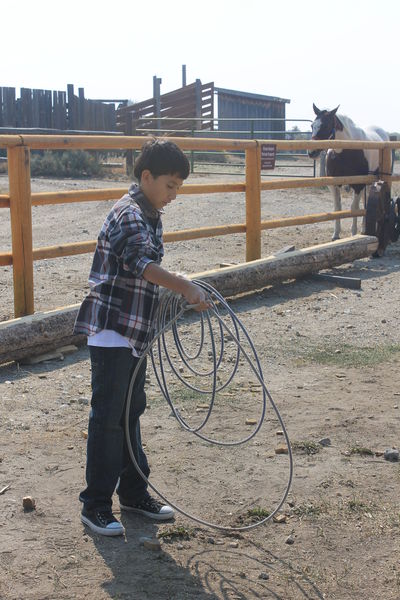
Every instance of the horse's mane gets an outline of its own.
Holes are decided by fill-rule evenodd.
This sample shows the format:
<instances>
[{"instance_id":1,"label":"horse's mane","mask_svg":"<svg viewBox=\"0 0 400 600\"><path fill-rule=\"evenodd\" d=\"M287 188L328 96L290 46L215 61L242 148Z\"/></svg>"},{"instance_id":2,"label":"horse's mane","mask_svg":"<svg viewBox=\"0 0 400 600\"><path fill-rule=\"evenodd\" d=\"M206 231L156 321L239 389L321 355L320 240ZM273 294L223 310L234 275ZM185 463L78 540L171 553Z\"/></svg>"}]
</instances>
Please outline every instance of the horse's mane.
<instances>
[{"instance_id":1,"label":"horse's mane","mask_svg":"<svg viewBox=\"0 0 400 600\"><path fill-rule=\"evenodd\" d=\"M369 139L368 138L366 131L360 127L355 124L353 120L349 117L345 115L337 115L337 117L342 124L346 132L350 139L363 140Z\"/></svg>"},{"instance_id":2,"label":"horse's mane","mask_svg":"<svg viewBox=\"0 0 400 600\"><path fill-rule=\"evenodd\" d=\"M369 126L364 129L355 124L353 120L349 117L345 115L337 115L337 117L342 124L344 128L345 135L343 137L354 140L378 140L376 141L388 140L389 138L388 134L382 129L376 126Z\"/></svg>"}]
</instances>

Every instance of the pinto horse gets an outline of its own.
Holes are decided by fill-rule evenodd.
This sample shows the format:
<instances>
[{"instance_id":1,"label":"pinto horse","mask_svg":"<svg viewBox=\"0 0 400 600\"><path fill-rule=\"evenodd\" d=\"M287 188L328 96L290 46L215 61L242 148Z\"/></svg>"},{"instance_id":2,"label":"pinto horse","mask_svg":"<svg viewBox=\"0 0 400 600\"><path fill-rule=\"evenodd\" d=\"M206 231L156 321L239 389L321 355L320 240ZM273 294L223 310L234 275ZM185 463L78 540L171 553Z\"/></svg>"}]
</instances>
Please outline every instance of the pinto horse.
<instances>
[{"instance_id":1,"label":"pinto horse","mask_svg":"<svg viewBox=\"0 0 400 600\"><path fill-rule=\"evenodd\" d=\"M364 130L357 126L349 117L336 114L339 106L332 110L319 110L314 103L313 107L316 117L312 126L312 140L325 140L329 139L348 140L389 141L389 134L380 128L373 126ZM350 176L374 174L379 173L379 150L373 150L329 149L326 158L326 172L328 176ZM354 195L350 210L358 210L362 190L367 186L364 184L349 184L354 191ZM341 186L333 186L334 202L334 211L342 211L341 196ZM333 240L339 239L341 227L340 220L335 220L334 227ZM309 157L314 159L320 154L320 150L308 151ZM357 234L357 218L355 217L352 224L352 235ZM361 229L364 230L365 218Z\"/></svg>"}]
</instances>

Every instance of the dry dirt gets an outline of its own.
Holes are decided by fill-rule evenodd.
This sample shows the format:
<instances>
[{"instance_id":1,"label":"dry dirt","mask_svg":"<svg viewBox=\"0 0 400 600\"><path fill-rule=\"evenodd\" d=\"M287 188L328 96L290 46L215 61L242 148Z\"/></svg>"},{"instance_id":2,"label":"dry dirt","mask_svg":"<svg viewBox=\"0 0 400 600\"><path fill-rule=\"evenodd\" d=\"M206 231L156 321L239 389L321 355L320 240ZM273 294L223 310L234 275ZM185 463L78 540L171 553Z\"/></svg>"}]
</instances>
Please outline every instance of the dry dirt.
<instances>
[{"instance_id":1,"label":"dry dirt","mask_svg":"<svg viewBox=\"0 0 400 600\"><path fill-rule=\"evenodd\" d=\"M86 347L64 358L34 365L11 364L0 367L0 597L5 600L86 599L183 600L296 599L381 600L400 599L400 551L399 463L383 459L383 450L399 446L400 407L400 335L396 308L399 294L400 246L395 243L381 260L365 259L333 270L337 273L362 278L361 290L348 290L317 279L291 281L230 300L230 304L245 325L258 351L266 382L286 424L294 454L293 486L281 511L283 522L270 522L246 533L230 534L200 526L179 514L172 524L159 525L120 513L117 500L113 508L126 527L126 538L106 539L91 533L80 524L78 494L84 484L85 436L90 400L90 371ZM280 424L269 405L262 431L245 446L220 448L181 430L157 388L154 376L149 368L148 407L143 419L143 436L152 468L152 481L177 505L209 521L236 526L251 523L255 513L271 512L283 494L288 476L288 455L274 453L283 443ZM111 203L99 202L33 209L35 247L94 238ZM230 387L219 394L207 432L224 440L245 436L254 427L245 423L260 416L260 393L255 380L243 364ZM35 301L37 311L80 302L84 294L91 259L89 255L35 263ZM181 196L165 211L165 230L244 220L243 194L220 194L211 196ZM222 262L243 262L245 252L243 235L166 245L165 267L190 273L214 268ZM331 198L328 189L263 192L262 218L331 210ZM263 232L263 256L291 243L300 248L331 239L331 223ZM191 424L204 418L204 399L183 391L172 381L175 403ZM122 181L33 181L34 190L128 185ZM12 268L0 269L1 321L12 316ZM10 247L8 216L2 214L0 229L1 251ZM160 536L161 552L145 549L138 538ZM28 495L36 500L36 510L24 512L21 500ZM233 362L230 354L220 373L225 376ZM199 180L224 180L228 177L195 177ZM6 178L0 179L0 191L7 188ZM344 222L344 236L349 234L350 222ZM327 447L318 443L324 438L331 440Z\"/></svg>"}]
</instances>

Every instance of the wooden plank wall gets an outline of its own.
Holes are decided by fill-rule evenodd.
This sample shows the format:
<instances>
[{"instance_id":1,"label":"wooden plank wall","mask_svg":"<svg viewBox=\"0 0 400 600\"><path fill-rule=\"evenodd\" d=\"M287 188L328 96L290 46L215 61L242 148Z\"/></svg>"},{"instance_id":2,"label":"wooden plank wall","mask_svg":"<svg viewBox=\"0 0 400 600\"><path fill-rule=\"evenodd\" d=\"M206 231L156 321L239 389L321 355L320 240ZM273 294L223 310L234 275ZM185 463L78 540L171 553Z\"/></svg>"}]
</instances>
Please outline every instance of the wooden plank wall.
<instances>
[{"instance_id":1,"label":"wooden plank wall","mask_svg":"<svg viewBox=\"0 0 400 600\"><path fill-rule=\"evenodd\" d=\"M83 88L79 88L77 97L75 94L73 85L67 85L67 92L25 88L20 88L20 96L17 98L16 89L11 87L0 87L0 127L27 128L43 128L63 130L109 131L116 131L115 104L86 99Z\"/></svg>"},{"instance_id":2,"label":"wooden plank wall","mask_svg":"<svg viewBox=\"0 0 400 600\"><path fill-rule=\"evenodd\" d=\"M214 98L214 83L202 84L199 79L196 82L160 96L157 103L158 98L151 98L135 104L117 109L116 114L116 121L117 129L127 135L131 135L136 133L136 127L156 133L158 129L164 130L169 128L177 132L171 131L171 135L191 135L192 129L201 130L209 130L213 128ZM161 122L156 117L167 117L174 120ZM199 121L194 121L194 117L198 117ZM137 132L139 134L144 132Z\"/></svg>"}]
</instances>

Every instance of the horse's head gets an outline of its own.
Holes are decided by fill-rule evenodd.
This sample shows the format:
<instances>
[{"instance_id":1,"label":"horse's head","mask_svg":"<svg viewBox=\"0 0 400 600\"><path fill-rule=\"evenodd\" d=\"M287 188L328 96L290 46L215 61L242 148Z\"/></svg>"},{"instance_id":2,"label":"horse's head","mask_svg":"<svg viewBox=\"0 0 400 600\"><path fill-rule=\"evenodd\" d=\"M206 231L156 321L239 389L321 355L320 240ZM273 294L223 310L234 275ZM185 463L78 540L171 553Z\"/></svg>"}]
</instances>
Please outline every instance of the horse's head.
<instances>
[{"instance_id":1,"label":"horse's head","mask_svg":"<svg viewBox=\"0 0 400 600\"><path fill-rule=\"evenodd\" d=\"M314 103L313 108L316 117L311 126L312 130L312 140L319 140L334 139L335 135L336 129L342 127L336 115L339 106L331 111L318 109ZM318 157L321 151L319 150L308 151L309 157L314 159Z\"/></svg>"}]
</instances>

